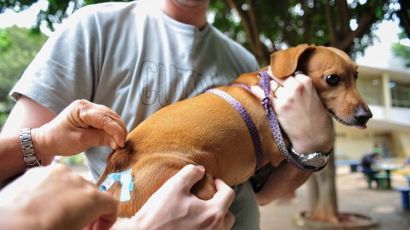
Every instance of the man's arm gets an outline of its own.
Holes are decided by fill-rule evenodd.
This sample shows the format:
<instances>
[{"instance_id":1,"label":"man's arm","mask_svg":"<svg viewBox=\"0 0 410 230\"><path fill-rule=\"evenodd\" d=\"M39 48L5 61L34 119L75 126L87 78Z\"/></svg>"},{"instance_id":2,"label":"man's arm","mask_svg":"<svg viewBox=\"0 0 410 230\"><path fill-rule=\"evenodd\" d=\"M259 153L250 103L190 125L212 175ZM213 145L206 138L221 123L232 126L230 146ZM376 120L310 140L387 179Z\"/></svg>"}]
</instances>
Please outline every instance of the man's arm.
<instances>
[{"instance_id":1,"label":"man's arm","mask_svg":"<svg viewBox=\"0 0 410 230\"><path fill-rule=\"evenodd\" d=\"M286 161L284 161L277 167L273 171L267 179L264 185L260 191L256 193L256 199L259 205L265 205L277 199L284 197L288 194L292 194L296 189L306 182L306 181L312 173L310 172L302 171Z\"/></svg>"},{"instance_id":2,"label":"man's arm","mask_svg":"<svg viewBox=\"0 0 410 230\"><path fill-rule=\"evenodd\" d=\"M19 137L19 131L23 128L36 128L52 120L56 115L55 113L50 111L43 106L39 104L27 97L21 96L9 115L7 120L2 129L0 136L0 157L1 161L0 174L0 182L7 178L23 172L26 168L22 153ZM39 155L38 158L42 160L43 164L51 163L52 157L43 157Z\"/></svg>"},{"instance_id":3,"label":"man's arm","mask_svg":"<svg viewBox=\"0 0 410 230\"><path fill-rule=\"evenodd\" d=\"M79 153L93 146L109 146L114 149L123 147L127 133L125 125L118 114L105 106L89 102L85 100L77 100L73 102L57 116L40 105L24 96L18 101L11 114L0 136L0 182L25 170L25 166L18 133L21 128L33 128L31 131L32 140L36 157L41 160L43 165L50 163L55 154L67 156Z\"/></svg>"}]
</instances>

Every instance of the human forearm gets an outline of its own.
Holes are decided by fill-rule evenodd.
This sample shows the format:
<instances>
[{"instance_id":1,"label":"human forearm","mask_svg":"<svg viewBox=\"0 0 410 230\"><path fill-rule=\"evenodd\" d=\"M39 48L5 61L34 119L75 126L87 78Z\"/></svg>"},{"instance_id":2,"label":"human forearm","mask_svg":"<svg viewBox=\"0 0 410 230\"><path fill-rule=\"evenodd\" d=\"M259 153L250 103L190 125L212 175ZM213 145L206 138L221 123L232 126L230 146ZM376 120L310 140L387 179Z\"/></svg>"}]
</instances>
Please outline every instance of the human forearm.
<instances>
[{"instance_id":1,"label":"human forearm","mask_svg":"<svg viewBox=\"0 0 410 230\"><path fill-rule=\"evenodd\" d=\"M0 184L9 178L25 171L26 167L27 167L24 161L22 149L19 136L17 134L13 135L8 134L0 136ZM49 163L54 156L45 153L50 153L47 145L41 140L39 140L39 136L37 134L38 129L32 129L32 141L34 149L36 156L42 163L44 165Z\"/></svg>"},{"instance_id":2,"label":"human forearm","mask_svg":"<svg viewBox=\"0 0 410 230\"><path fill-rule=\"evenodd\" d=\"M44 165L49 164L55 155L60 155L67 156L79 153L93 146L109 146L115 149L123 146L127 135L127 131L124 124L119 115L107 107L89 102L85 100L78 100L72 103L57 116L40 105L28 98L22 97L13 109L0 135L0 183L11 176L15 175L25 170L25 166L19 136L19 131L23 128L31 128L31 136L36 156Z\"/></svg>"},{"instance_id":3,"label":"human forearm","mask_svg":"<svg viewBox=\"0 0 410 230\"><path fill-rule=\"evenodd\" d=\"M2 129L0 136L0 173L0 181L22 172L24 171L26 167L24 163L19 136L19 131L23 128L34 128L39 127L51 120L55 117L55 113L51 112L43 106L39 104L27 97L21 96L9 115L7 120ZM39 145L34 139L33 142L37 157L44 164L51 162L52 158L43 156L41 150L38 149Z\"/></svg>"},{"instance_id":4,"label":"human forearm","mask_svg":"<svg viewBox=\"0 0 410 230\"><path fill-rule=\"evenodd\" d=\"M20 173L24 171L26 166L25 165L22 152L21 153L20 141L18 136L1 136L0 139L0 184L9 178Z\"/></svg>"},{"instance_id":5,"label":"human forearm","mask_svg":"<svg viewBox=\"0 0 410 230\"><path fill-rule=\"evenodd\" d=\"M313 173L305 171L301 171L289 163L284 160L271 174L266 181L264 185L260 191L256 193L256 198L259 205L265 205L272 201L280 198L287 194L291 193L303 184L309 177Z\"/></svg>"}]
</instances>

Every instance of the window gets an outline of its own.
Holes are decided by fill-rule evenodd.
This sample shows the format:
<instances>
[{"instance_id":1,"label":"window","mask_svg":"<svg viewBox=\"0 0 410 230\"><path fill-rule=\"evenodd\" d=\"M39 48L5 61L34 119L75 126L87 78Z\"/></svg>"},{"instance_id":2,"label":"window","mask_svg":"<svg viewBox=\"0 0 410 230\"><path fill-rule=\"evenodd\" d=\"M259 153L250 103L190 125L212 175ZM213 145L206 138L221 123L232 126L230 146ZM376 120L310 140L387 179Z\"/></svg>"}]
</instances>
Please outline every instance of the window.
<instances>
[{"instance_id":1,"label":"window","mask_svg":"<svg viewBox=\"0 0 410 230\"><path fill-rule=\"evenodd\" d=\"M359 91L368 105L383 105L383 96L382 83L381 78L372 77L364 78L359 78L357 81L357 86Z\"/></svg>"},{"instance_id":2,"label":"window","mask_svg":"<svg viewBox=\"0 0 410 230\"><path fill-rule=\"evenodd\" d=\"M392 99L392 106L395 107L403 107L410 108L410 84L408 84L400 83L395 81L391 81L390 80L389 85L391 91Z\"/></svg>"}]
</instances>

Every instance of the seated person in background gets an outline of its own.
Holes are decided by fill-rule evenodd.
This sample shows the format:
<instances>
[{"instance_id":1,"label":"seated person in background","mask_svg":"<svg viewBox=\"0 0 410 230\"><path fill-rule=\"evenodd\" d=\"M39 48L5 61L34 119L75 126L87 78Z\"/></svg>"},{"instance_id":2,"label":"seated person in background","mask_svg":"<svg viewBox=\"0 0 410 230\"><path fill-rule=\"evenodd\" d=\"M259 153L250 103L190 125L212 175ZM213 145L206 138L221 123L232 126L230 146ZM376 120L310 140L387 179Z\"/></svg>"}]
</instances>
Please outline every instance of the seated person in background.
<instances>
[{"instance_id":1,"label":"seated person in background","mask_svg":"<svg viewBox=\"0 0 410 230\"><path fill-rule=\"evenodd\" d=\"M405 161L405 165L409 165L410 167L410 157L407 157Z\"/></svg>"},{"instance_id":2,"label":"seated person in background","mask_svg":"<svg viewBox=\"0 0 410 230\"><path fill-rule=\"evenodd\" d=\"M371 152L371 153L366 154L362 157L361 161L361 165L362 171L368 178L370 180L372 180L377 172L378 172L374 167L377 162L379 159L379 153L375 152ZM370 188L370 183L369 186Z\"/></svg>"}]
</instances>

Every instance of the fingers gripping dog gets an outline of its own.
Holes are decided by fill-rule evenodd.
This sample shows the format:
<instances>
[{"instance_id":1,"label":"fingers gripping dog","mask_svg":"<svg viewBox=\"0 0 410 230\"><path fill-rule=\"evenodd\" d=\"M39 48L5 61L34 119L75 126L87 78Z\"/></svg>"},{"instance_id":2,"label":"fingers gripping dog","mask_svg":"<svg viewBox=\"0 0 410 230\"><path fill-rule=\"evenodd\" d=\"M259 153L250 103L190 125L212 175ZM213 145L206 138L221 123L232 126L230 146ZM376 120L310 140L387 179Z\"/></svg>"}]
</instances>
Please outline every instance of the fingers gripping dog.
<instances>
[{"instance_id":1,"label":"fingers gripping dog","mask_svg":"<svg viewBox=\"0 0 410 230\"><path fill-rule=\"evenodd\" d=\"M245 182L253 175L256 169L267 163L277 166L282 160L296 159L302 167L308 168L301 157L294 154L288 159L278 145L272 132L267 117L267 113L259 98L248 89L252 86L258 85L260 81L259 72L240 75L231 86L222 86L217 89L221 95L208 92L162 108L140 124L129 134L124 148L112 152L108 159L107 166L98 183L99 185L111 174L131 170L135 188L131 191L130 200L120 203L119 216L132 216L162 184L187 164L198 164L205 166L206 174L193 188L192 192L201 199L209 199L215 194L214 178L219 178L231 186ZM344 125L363 127L372 116L370 111L356 89L357 67L345 53L335 48L302 44L285 50L276 52L271 55L270 69L274 78L283 79L293 75L298 70L310 76L320 98L331 116ZM119 197L121 192L121 183L114 183L108 191ZM279 130L284 146L292 153L286 134ZM261 72L269 70L267 66Z\"/></svg>"}]
</instances>

